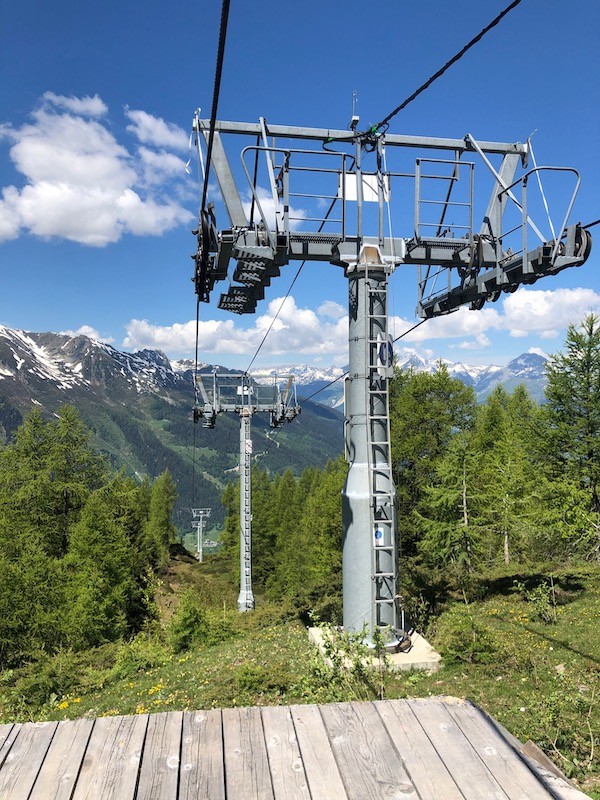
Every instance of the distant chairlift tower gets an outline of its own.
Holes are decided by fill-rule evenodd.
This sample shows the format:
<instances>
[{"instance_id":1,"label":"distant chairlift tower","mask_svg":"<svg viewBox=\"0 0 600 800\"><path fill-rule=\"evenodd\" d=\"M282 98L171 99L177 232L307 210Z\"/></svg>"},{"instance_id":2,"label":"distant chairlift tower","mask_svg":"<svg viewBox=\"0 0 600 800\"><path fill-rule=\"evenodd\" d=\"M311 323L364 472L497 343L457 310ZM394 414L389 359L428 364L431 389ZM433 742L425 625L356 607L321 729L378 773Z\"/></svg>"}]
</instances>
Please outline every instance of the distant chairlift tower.
<instances>
[{"instance_id":1,"label":"distant chairlift tower","mask_svg":"<svg viewBox=\"0 0 600 800\"><path fill-rule=\"evenodd\" d=\"M252 610L255 604L252 586L252 556L251 469L252 455L251 420L254 413L269 412L271 427L278 427L293 420L300 412L292 377L279 378L275 377L270 385L259 385L252 380L247 373L236 374L215 372L210 376L196 375L196 403L194 409L194 423L202 419L204 427L211 428L215 426L217 413L234 411L240 418L239 472L240 476L240 592L238 598L238 610L242 612Z\"/></svg>"},{"instance_id":2,"label":"distant chairlift tower","mask_svg":"<svg viewBox=\"0 0 600 800\"><path fill-rule=\"evenodd\" d=\"M199 562L203 562L203 548L204 526L205 520L210 517L212 508L204 508L200 509L192 509L192 527L197 529L197 557Z\"/></svg>"},{"instance_id":3,"label":"distant chairlift tower","mask_svg":"<svg viewBox=\"0 0 600 800\"><path fill-rule=\"evenodd\" d=\"M398 645L399 622L395 503L390 447L388 380L392 370L393 351L388 329L388 277L397 266L416 265L418 270L417 314L423 318L447 314L466 304L475 310L504 293L586 261L591 248L591 235L579 224L568 224L580 177L572 168L527 166L531 143L480 142L468 133L462 140L388 134L372 129L360 134L354 118L349 130L314 129L267 124L263 117L258 123L216 122L211 159L231 225L218 231L212 205L200 215L194 284L200 301L208 302L216 282L227 279L230 260L236 262L229 287L220 297L219 307L237 313L253 313L273 277L291 260L324 261L343 267L349 284L349 373L346 385L346 449L349 471L343 494L343 620L346 631L365 631L368 642L379 628L392 649ZM544 235L531 219L533 200L530 184L539 188L547 208L540 177L547 173L573 181L573 189L560 226L555 229L549 216L551 235ZM475 163L482 169L489 199L481 224L475 228ZM241 164L229 161L223 142L224 136L246 140L241 150ZM390 205L393 187L398 202L394 225L409 230L403 237L393 237ZM244 207L235 181L247 182L252 202ZM209 121L196 119L195 130L209 140ZM532 231L538 241L530 245ZM295 215L294 204L304 211Z\"/></svg>"}]
</instances>

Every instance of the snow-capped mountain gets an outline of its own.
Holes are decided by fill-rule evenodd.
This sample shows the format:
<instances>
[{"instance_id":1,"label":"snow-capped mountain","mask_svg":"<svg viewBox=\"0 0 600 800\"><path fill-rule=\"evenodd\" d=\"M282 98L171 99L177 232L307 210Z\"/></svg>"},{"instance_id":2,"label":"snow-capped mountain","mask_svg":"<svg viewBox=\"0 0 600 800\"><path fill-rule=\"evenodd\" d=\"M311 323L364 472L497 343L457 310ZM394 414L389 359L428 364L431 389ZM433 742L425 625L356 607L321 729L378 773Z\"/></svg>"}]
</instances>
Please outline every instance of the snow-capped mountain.
<instances>
[{"instance_id":1,"label":"snow-capped mountain","mask_svg":"<svg viewBox=\"0 0 600 800\"><path fill-rule=\"evenodd\" d=\"M213 508L212 519L222 519L221 493L239 459L239 422L233 414L221 414L213 431L192 424L194 361L186 360L172 363L163 352L152 350L127 353L87 337L48 333L31 333L0 326L0 444L8 440L34 406L46 417L54 416L63 404L74 405L91 433L94 447L105 454L114 468L124 468L128 473L155 477L168 468L177 483L179 495L175 512L176 523L182 530L190 523L190 508L194 503ZM257 413L253 426L255 454L270 453L265 465L276 471L289 466L298 472L308 466L321 466L330 458L337 458L342 448L342 416L316 403L304 403L302 417L283 429L275 447L270 446L268 417ZM229 372L221 367L201 364L200 371Z\"/></svg>"},{"instance_id":2,"label":"snow-capped mountain","mask_svg":"<svg viewBox=\"0 0 600 800\"><path fill-rule=\"evenodd\" d=\"M520 355L504 366L492 365L470 365L445 359L426 359L414 353L395 362L403 370L432 373L439 369L440 363L444 365L451 376L460 380L473 388L479 401L483 401L497 385L502 385L510 392L522 382L536 401L541 401L546 383L545 366L548 360L546 356L535 352ZM298 388L299 398L314 396L314 401L339 409L343 404L343 377L347 368L316 368L305 365L283 365L252 370L252 376L259 380L275 375L294 374Z\"/></svg>"}]
</instances>

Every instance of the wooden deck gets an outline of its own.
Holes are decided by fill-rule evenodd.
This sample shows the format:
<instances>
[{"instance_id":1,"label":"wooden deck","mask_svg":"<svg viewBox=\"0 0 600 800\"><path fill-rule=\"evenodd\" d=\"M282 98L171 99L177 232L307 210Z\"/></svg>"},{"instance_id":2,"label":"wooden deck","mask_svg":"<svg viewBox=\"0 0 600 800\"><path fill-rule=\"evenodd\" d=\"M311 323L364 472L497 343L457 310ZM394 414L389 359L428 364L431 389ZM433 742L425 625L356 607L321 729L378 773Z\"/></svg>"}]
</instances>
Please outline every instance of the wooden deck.
<instances>
[{"instance_id":1,"label":"wooden deck","mask_svg":"<svg viewBox=\"0 0 600 800\"><path fill-rule=\"evenodd\" d=\"M405 800L580 800L586 796L517 751L518 743L472 703L450 698L281 707L241 708L193 712L177 712L57 722L0 725L0 800L197 800Z\"/></svg>"}]
</instances>

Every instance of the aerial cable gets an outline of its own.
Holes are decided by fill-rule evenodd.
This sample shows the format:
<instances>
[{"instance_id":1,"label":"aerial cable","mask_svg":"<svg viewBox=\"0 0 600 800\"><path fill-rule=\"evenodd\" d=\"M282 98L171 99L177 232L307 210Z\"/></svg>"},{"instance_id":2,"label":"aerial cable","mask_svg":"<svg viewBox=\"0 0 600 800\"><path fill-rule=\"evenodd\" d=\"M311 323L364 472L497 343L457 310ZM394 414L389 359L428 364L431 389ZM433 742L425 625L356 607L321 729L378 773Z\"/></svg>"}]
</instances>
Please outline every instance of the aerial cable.
<instances>
[{"instance_id":1,"label":"aerial cable","mask_svg":"<svg viewBox=\"0 0 600 800\"><path fill-rule=\"evenodd\" d=\"M300 265L278 309L251 360L244 373L247 374L252 366L272 329L274 324L283 308L286 301L306 262L304 260ZM317 232L321 232L338 198L334 198L325 215Z\"/></svg>"},{"instance_id":2,"label":"aerial cable","mask_svg":"<svg viewBox=\"0 0 600 800\"><path fill-rule=\"evenodd\" d=\"M484 28L440 69L381 121L371 127L367 134L376 134L383 128L387 128L391 119L406 107L430 86L452 66L457 62L494 27L513 9L520 4L521 0L513 0L501 13Z\"/></svg>"},{"instance_id":3,"label":"aerial cable","mask_svg":"<svg viewBox=\"0 0 600 800\"><path fill-rule=\"evenodd\" d=\"M219 36L215 74L212 106L207 149L206 166L201 204L200 208L202 213L205 210L213 145L217 114L225 47L230 0L223 0Z\"/></svg>"},{"instance_id":4,"label":"aerial cable","mask_svg":"<svg viewBox=\"0 0 600 800\"><path fill-rule=\"evenodd\" d=\"M348 370L317 391L302 400L305 402L310 400L348 375ZM422 319L406 331L394 338L392 344L403 338L422 325L428 319Z\"/></svg>"}]
</instances>

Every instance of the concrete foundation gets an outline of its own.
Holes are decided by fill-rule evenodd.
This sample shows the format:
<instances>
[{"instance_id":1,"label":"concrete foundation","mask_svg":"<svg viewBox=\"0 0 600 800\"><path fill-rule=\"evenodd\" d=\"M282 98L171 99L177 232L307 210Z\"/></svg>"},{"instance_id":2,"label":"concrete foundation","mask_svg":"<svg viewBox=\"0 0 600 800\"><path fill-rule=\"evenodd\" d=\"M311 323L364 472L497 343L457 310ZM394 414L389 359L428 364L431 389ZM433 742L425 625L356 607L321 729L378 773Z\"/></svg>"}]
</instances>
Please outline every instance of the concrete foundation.
<instances>
[{"instance_id":1,"label":"concrete foundation","mask_svg":"<svg viewBox=\"0 0 600 800\"><path fill-rule=\"evenodd\" d=\"M424 670L432 673L438 671L442 664L441 656L419 633L414 633L410 636L412 644L411 650L407 652L389 653L387 657L388 667L391 671L401 671ZM318 648L326 662L330 664L326 651L323 629L319 628L308 628L309 640ZM379 665L379 658L368 659L368 665L376 669Z\"/></svg>"}]
</instances>

